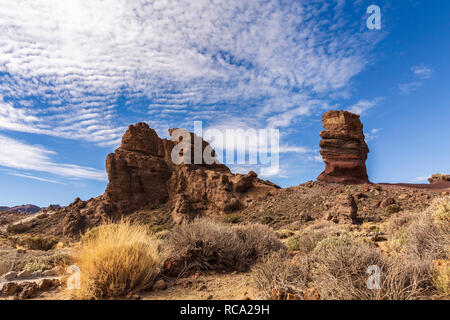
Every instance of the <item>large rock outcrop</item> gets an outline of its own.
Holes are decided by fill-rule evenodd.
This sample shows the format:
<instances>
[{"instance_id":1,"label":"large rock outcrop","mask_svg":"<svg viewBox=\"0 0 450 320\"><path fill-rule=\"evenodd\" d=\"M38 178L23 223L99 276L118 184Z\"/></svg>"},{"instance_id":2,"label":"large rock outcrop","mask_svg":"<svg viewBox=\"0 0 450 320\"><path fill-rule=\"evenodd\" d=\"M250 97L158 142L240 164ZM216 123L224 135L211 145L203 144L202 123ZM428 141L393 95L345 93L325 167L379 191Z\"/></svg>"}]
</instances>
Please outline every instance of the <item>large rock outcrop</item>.
<instances>
[{"instance_id":1,"label":"large rock outcrop","mask_svg":"<svg viewBox=\"0 0 450 320\"><path fill-rule=\"evenodd\" d=\"M255 199L268 192L279 187L269 181L259 179L253 171L245 175L232 173L226 165L215 162L207 165L202 157L197 164L185 163L175 164L172 159L172 151L183 139L168 140L159 138L156 132L145 123L131 124L124 135L120 147L106 157L106 166L109 182L104 194L96 198L86 201L78 199L68 206L58 210L57 217L61 217L58 223L52 224L51 234L77 235L107 219L116 219L139 210L156 208L164 203L168 203L171 209L171 216L176 223L206 215L222 215L246 206ZM182 129L169 129L172 138L175 130L190 138L191 159L194 163L194 148L201 149L202 155L205 150L214 158L215 153L208 143L197 136ZM186 150L181 148L180 155Z\"/></svg>"},{"instance_id":2,"label":"large rock outcrop","mask_svg":"<svg viewBox=\"0 0 450 320\"><path fill-rule=\"evenodd\" d=\"M325 163L326 167L317 179L321 181L337 183L352 184L356 184L369 183L365 164L369 150L363 133L363 125L359 119L359 115L346 111L329 111L323 115L322 120L325 130L320 133L322 139L320 142L321 151L320 152Z\"/></svg>"},{"instance_id":3,"label":"large rock outcrop","mask_svg":"<svg viewBox=\"0 0 450 320\"><path fill-rule=\"evenodd\" d=\"M179 128L181 132L190 136L191 163L174 164L171 156L173 148L181 141L173 141L159 138L154 130L148 127L147 123L139 123L129 127L122 140L122 145L113 153L108 155L106 162L106 169L110 180L104 195L109 201L115 205L117 212L124 214L146 207L155 207L170 200L173 205L172 216L176 223L200 215L219 214L228 213L246 205L248 199L257 191L269 190L278 187L271 183L258 179L254 172L244 175L232 174L228 167L219 163L206 164L202 157L198 164L194 164L194 148L201 148L201 156L207 147L211 154L215 154L209 144L194 134ZM176 129L170 129L171 136Z\"/></svg>"}]
</instances>

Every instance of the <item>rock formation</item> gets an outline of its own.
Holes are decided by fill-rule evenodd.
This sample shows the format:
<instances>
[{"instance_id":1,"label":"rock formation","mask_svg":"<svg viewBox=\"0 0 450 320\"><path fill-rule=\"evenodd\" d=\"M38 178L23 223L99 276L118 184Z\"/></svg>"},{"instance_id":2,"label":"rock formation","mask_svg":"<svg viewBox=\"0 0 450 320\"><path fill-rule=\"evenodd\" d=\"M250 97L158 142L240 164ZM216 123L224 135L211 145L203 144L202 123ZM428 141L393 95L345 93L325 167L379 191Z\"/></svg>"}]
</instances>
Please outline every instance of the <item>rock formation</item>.
<instances>
[{"instance_id":1,"label":"rock formation","mask_svg":"<svg viewBox=\"0 0 450 320\"><path fill-rule=\"evenodd\" d=\"M122 145L113 153L107 156L106 167L109 179L109 183L104 195L110 202L115 204L117 210L122 214L146 207L155 207L170 200L173 204L172 215L175 221L179 222L199 215L228 213L246 205L249 189L272 189L277 186L269 182L258 179L254 172L244 175L233 175L227 166L219 163L206 164L202 157L198 164L183 164L176 165L172 160L171 155L173 148L181 141L173 141L159 138L154 130L144 123L140 123L129 127L122 140ZM191 151L190 160L194 162L194 150L200 146L201 155L209 147L213 156L214 152L207 142L193 134L181 129L182 133L190 136L190 144L186 145ZM172 136L176 129L170 129L169 132Z\"/></svg>"},{"instance_id":2,"label":"rock formation","mask_svg":"<svg viewBox=\"0 0 450 320\"><path fill-rule=\"evenodd\" d=\"M138 123L129 127L122 139L121 146L106 157L106 166L109 182L103 195L88 201L77 199L67 207L59 209L58 215L63 217L60 224L54 228L53 233L60 233L69 235L76 235L83 231L100 223L105 219L117 219L124 215L143 209L153 209L165 203L170 205L172 218L177 223L204 215L218 215L225 214L246 206L254 199L266 193L279 187L269 181L260 180L253 171L245 175L231 173L228 167L220 163L207 164L203 159L197 164L184 163L176 164L172 161L172 151L183 139L174 141L159 138L156 132L145 123ZM183 136L191 138L191 145L187 143L183 146L190 146L192 163L194 161L194 147L201 148L202 154L206 149L213 157L215 153L208 143L192 133L180 129ZM174 129L170 129L169 132L173 138ZM180 154L182 157L185 149L181 148Z\"/></svg>"},{"instance_id":3,"label":"rock formation","mask_svg":"<svg viewBox=\"0 0 450 320\"><path fill-rule=\"evenodd\" d=\"M332 203L325 203L325 208L329 208L326 211L324 216L326 220L332 221L336 223L353 223L356 221L358 208L354 199L353 196L345 194L341 194L336 197Z\"/></svg>"},{"instance_id":4,"label":"rock formation","mask_svg":"<svg viewBox=\"0 0 450 320\"><path fill-rule=\"evenodd\" d=\"M345 111L329 111L323 115L322 120L325 130L320 133L322 139L320 142L321 151L320 152L325 163L326 167L317 179L323 181L328 182L350 184L355 184L370 183L367 175L365 162L369 151L363 132L363 126L358 115Z\"/></svg>"},{"instance_id":5,"label":"rock formation","mask_svg":"<svg viewBox=\"0 0 450 320\"><path fill-rule=\"evenodd\" d=\"M450 175L443 174L437 173L439 174L433 174L428 180L430 184L431 184L443 181L450 182Z\"/></svg>"}]
</instances>

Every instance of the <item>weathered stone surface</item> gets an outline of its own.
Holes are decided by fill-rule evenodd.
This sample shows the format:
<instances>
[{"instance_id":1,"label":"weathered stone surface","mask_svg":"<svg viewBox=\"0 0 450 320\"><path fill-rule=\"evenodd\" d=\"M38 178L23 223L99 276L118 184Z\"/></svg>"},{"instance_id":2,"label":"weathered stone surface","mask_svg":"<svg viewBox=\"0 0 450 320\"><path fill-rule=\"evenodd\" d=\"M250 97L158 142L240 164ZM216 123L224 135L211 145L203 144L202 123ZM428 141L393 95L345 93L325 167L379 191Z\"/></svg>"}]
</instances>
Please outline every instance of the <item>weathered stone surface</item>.
<instances>
[{"instance_id":1,"label":"weathered stone surface","mask_svg":"<svg viewBox=\"0 0 450 320\"><path fill-rule=\"evenodd\" d=\"M433 174L428 180L430 184L436 183L442 181L449 181L450 183L450 175L443 174L437 173L439 174Z\"/></svg>"},{"instance_id":2,"label":"weathered stone surface","mask_svg":"<svg viewBox=\"0 0 450 320\"><path fill-rule=\"evenodd\" d=\"M370 183L367 175L365 162L369 151L368 147L364 140L363 127L358 115L345 111L329 111L323 115L322 120L325 130L320 133L322 139L320 142L321 154L326 166L325 170L319 175L318 180L337 183L353 184Z\"/></svg>"},{"instance_id":3,"label":"weathered stone surface","mask_svg":"<svg viewBox=\"0 0 450 320\"><path fill-rule=\"evenodd\" d=\"M47 278L40 280L38 284L38 287L40 291L44 291L55 288L59 286L60 286L60 280L58 279L50 279Z\"/></svg>"},{"instance_id":4,"label":"weathered stone surface","mask_svg":"<svg viewBox=\"0 0 450 320\"><path fill-rule=\"evenodd\" d=\"M21 299L30 299L36 297L38 294L38 285L34 282L24 282L20 284L21 290L18 296Z\"/></svg>"},{"instance_id":5,"label":"weathered stone surface","mask_svg":"<svg viewBox=\"0 0 450 320\"><path fill-rule=\"evenodd\" d=\"M353 196L345 194L341 194L336 197L335 202L326 204L329 209L325 213L325 219L330 220L336 223L353 223L356 221L358 208L354 199Z\"/></svg>"},{"instance_id":6,"label":"weathered stone surface","mask_svg":"<svg viewBox=\"0 0 450 320\"><path fill-rule=\"evenodd\" d=\"M245 206L257 197L279 187L270 182L259 179L254 171L244 175L231 173L228 167L215 161L215 152L208 143L201 138L183 129L169 129L174 141L160 138L145 122L130 126L122 139L121 146L107 157L106 166L109 182L103 195L88 201L77 199L69 206L61 209L62 223L55 227L54 233L61 232L65 235L77 235L109 218L114 219L141 209L153 209L168 201L173 209L171 215L174 221L178 223L202 215L219 215L228 213ZM190 162L173 163L171 151L177 152L185 160L190 155ZM196 160L194 150L209 154L214 162L210 162L202 157ZM185 154L186 146L190 146L190 154ZM190 145L185 139L190 139Z\"/></svg>"},{"instance_id":7,"label":"weathered stone surface","mask_svg":"<svg viewBox=\"0 0 450 320\"><path fill-rule=\"evenodd\" d=\"M157 290L158 291L167 289L167 285L165 281L163 279L159 279L161 280L156 281L153 286L153 290Z\"/></svg>"},{"instance_id":8,"label":"weathered stone surface","mask_svg":"<svg viewBox=\"0 0 450 320\"><path fill-rule=\"evenodd\" d=\"M24 270L20 272L17 274L17 278L19 279L22 279L27 278L31 276L31 272L28 270Z\"/></svg>"},{"instance_id":9,"label":"weathered stone surface","mask_svg":"<svg viewBox=\"0 0 450 320\"><path fill-rule=\"evenodd\" d=\"M2 288L2 293L7 296L11 296L15 294L19 291L20 287L19 286L16 282L7 282L9 283L5 283Z\"/></svg>"},{"instance_id":10,"label":"weathered stone surface","mask_svg":"<svg viewBox=\"0 0 450 320\"><path fill-rule=\"evenodd\" d=\"M7 281L9 281L14 280L17 276L17 272L13 271L9 271L11 272L8 272L1 277L3 278Z\"/></svg>"}]
</instances>

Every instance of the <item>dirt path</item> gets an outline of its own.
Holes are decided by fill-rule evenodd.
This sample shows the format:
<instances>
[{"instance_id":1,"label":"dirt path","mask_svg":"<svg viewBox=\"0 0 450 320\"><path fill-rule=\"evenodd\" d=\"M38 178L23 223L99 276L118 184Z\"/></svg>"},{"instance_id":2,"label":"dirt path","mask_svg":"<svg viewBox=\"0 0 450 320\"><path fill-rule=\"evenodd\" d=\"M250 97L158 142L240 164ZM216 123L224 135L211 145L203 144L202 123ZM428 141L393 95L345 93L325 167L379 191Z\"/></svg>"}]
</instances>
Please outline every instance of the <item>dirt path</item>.
<instances>
[{"instance_id":1,"label":"dirt path","mask_svg":"<svg viewBox=\"0 0 450 320\"><path fill-rule=\"evenodd\" d=\"M193 276L176 280L168 280L168 289L161 291L152 291L141 294L143 300L206 300L210 299L215 300L233 300L256 299L255 294L251 286L250 273L238 273L214 274L201 274L197 277Z\"/></svg>"}]
</instances>

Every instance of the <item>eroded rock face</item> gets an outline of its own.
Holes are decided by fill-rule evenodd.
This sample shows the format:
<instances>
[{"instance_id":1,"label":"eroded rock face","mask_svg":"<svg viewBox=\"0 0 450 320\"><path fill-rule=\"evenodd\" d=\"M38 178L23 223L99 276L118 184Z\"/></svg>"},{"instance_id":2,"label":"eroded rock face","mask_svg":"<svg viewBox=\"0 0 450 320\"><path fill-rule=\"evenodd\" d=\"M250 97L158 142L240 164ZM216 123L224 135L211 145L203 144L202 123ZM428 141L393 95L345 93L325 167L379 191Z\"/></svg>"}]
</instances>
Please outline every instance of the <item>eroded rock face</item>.
<instances>
[{"instance_id":1,"label":"eroded rock face","mask_svg":"<svg viewBox=\"0 0 450 320\"><path fill-rule=\"evenodd\" d=\"M442 174L438 173L439 174L433 174L428 180L430 184L437 183L437 182L446 181L450 182L450 175L446 174Z\"/></svg>"},{"instance_id":2,"label":"eroded rock face","mask_svg":"<svg viewBox=\"0 0 450 320\"><path fill-rule=\"evenodd\" d=\"M91 200L85 201L78 199L68 206L59 210L62 220L56 227L54 233L60 232L65 235L77 235L107 219L115 219L141 209L152 209L168 202L172 209L171 215L174 221L179 223L203 215L218 215L228 213L243 207L259 196L279 187L270 182L259 179L253 171L245 175L231 173L228 167L220 163L206 163L201 159L194 164L194 147L201 148L202 154L205 150L214 157L215 153L207 142L193 134L181 129L181 133L191 140L192 163L174 164L171 155L174 148L179 146L182 138L175 141L159 138L155 131L144 122L129 126L122 139L121 146L108 156L106 160L106 166L109 182L103 195ZM176 129L169 129L170 134L172 135ZM185 150L181 149L179 153L183 154Z\"/></svg>"},{"instance_id":3,"label":"eroded rock face","mask_svg":"<svg viewBox=\"0 0 450 320\"><path fill-rule=\"evenodd\" d=\"M352 195L342 194L337 197L333 203L326 203L325 206L329 208L325 213L325 219L332 221L336 223L353 223L356 221L358 208L354 199Z\"/></svg>"},{"instance_id":4,"label":"eroded rock face","mask_svg":"<svg viewBox=\"0 0 450 320\"><path fill-rule=\"evenodd\" d=\"M363 133L363 126L358 115L345 111L329 111L323 115L322 120L325 130L320 133L322 139L320 142L321 151L320 152L325 163L326 168L317 179L326 182L353 184L369 183L365 164L369 150Z\"/></svg>"}]
</instances>

